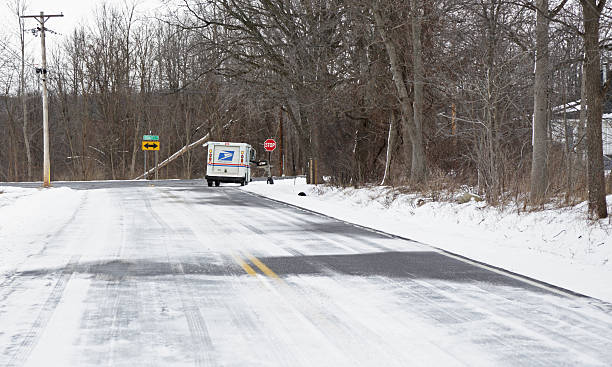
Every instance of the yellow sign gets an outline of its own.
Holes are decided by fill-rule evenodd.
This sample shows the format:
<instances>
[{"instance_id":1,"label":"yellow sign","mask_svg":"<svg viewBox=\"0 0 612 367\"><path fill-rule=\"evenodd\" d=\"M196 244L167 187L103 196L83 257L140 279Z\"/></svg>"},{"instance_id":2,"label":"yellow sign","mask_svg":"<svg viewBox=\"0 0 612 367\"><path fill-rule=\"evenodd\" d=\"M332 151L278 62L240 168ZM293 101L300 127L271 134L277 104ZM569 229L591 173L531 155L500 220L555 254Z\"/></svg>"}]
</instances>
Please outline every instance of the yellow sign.
<instances>
[{"instance_id":1,"label":"yellow sign","mask_svg":"<svg viewBox=\"0 0 612 367\"><path fill-rule=\"evenodd\" d=\"M160 149L160 143L157 141L142 141L142 150L146 151L147 150L152 150L159 151Z\"/></svg>"}]
</instances>

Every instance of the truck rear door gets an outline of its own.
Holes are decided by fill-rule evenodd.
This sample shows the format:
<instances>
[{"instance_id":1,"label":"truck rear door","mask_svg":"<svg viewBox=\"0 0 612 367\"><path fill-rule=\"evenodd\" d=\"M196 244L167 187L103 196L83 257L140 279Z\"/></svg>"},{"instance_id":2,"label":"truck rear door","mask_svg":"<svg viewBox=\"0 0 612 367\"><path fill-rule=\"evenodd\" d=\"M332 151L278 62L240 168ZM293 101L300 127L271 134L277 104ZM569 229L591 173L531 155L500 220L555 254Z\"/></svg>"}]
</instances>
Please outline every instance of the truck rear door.
<instances>
[{"instance_id":1,"label":"truck rear door","mask_svg":"<svg viewBox=\"0 0 612 367\"><path fill-rule=\"evenodd\" d=\"M215 145L213 153L213 174L221 176L237 176L239 168L240 154L239 146L235 146Z\"/></svg>"}]
</instances>

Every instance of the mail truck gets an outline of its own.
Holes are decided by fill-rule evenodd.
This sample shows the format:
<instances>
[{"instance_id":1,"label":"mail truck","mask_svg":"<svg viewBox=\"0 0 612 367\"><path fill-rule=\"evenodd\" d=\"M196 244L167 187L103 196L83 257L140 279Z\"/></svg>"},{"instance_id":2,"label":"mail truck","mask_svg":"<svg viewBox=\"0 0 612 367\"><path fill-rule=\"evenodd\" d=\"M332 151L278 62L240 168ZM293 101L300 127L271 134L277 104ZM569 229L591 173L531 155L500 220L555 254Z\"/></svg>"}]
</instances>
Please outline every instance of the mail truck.
<instances>
[{"instance_id":1,"label":"mail truck","mask_svg":"<svg viewBox=\"0 0 612 367\"><path fill-rule=\"evenodd\" d=\"M213 185L218 186L222 183L239 183L243 186L249 183L251 179L251 171L250 162L256 159L256 152L248 143L218 142L208 142L203 146L206 148L207 160L207 166L205 178L209 187Z\"/></svg>"}]
</instances>

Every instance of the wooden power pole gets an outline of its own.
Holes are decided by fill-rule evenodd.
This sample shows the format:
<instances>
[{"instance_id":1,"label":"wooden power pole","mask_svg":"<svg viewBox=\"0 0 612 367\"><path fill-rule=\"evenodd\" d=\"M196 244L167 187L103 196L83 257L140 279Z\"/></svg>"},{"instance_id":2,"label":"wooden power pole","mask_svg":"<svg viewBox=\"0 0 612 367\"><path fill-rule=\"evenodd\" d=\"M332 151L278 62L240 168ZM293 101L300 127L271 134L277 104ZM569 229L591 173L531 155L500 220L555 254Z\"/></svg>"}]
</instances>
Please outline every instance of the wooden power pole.
<instances>
[{"instance_id":1,"label":"wooden power pole","mask_svg":"<svg viewBox=\"0 0 612 367\"><path fill-rule=\"evenodd\" d=\"M279 108L279 162L279 175L280 177L284 176L284 168L285 162L284 163L283 141L284 134L283 131L283 121L282 108Z\"/></svg>"},{"instance_id":2,"label":"wooden power pole","mask_svg":"<svg viewBox=\"0 0 612 367\"><path fill-rule=\"evenodd\" d=\"M42 76L43 93L42 97L43 103L43 146L44 150L43 171L43 187L50 187L50 164L49 141L48 105L47 80L46 48L45 41L45 22L52 17L63 17L63 14L55 15L45 15L44 12L40 12L40 15L25 15L20 18L34 18L40 23L41 40L42 62L42 68L40 72Z\"/></svg>"}]
</instances>

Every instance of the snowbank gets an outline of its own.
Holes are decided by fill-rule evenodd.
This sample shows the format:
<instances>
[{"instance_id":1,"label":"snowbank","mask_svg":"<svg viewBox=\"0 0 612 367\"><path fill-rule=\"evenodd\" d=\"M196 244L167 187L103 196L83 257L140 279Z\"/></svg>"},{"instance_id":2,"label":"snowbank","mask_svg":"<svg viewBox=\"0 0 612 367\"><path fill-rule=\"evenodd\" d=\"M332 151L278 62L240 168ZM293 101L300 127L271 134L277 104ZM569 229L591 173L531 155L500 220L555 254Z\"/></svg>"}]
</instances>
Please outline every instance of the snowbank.
<instances>
[{"instance_id":1,"label":"snowbank","mask_svg":"<svg viewBox=\"0 0 612 367\"><path fill-rule=\"evenodd\" d=\"M267 185L263 182L254 182L242 189L315 211L349 222L373 228L398 235L540 280L567 289L607 301L612 302L612 243L612 224L609 218L594 222L586 220L586 202L570 208L518 213L516 208L499 209L487 207L485 203L472 201L464 204L444 202L426 202L418 207L416 197L398 193L383 187L356 189L340 189L322 186L306 185L303 178L283 180L276 180L274 185ZM606 199L612 205L612 194ZM298 196L298 192L304 192L308 196Z\"/></svg>"},{"instance_id":2,"label":"snowbank","mask_svg":"<svg viewBox=\"0 0 612 367\"><path fill-rule=\"evenodd\" d=\"M79 204L82 193L68 188L51 188L47 189L7 187L0 186L0 274L10 271L18 267L27 257L42 251L53 233L71 218Z\"/></svg>"}]
</instances>

